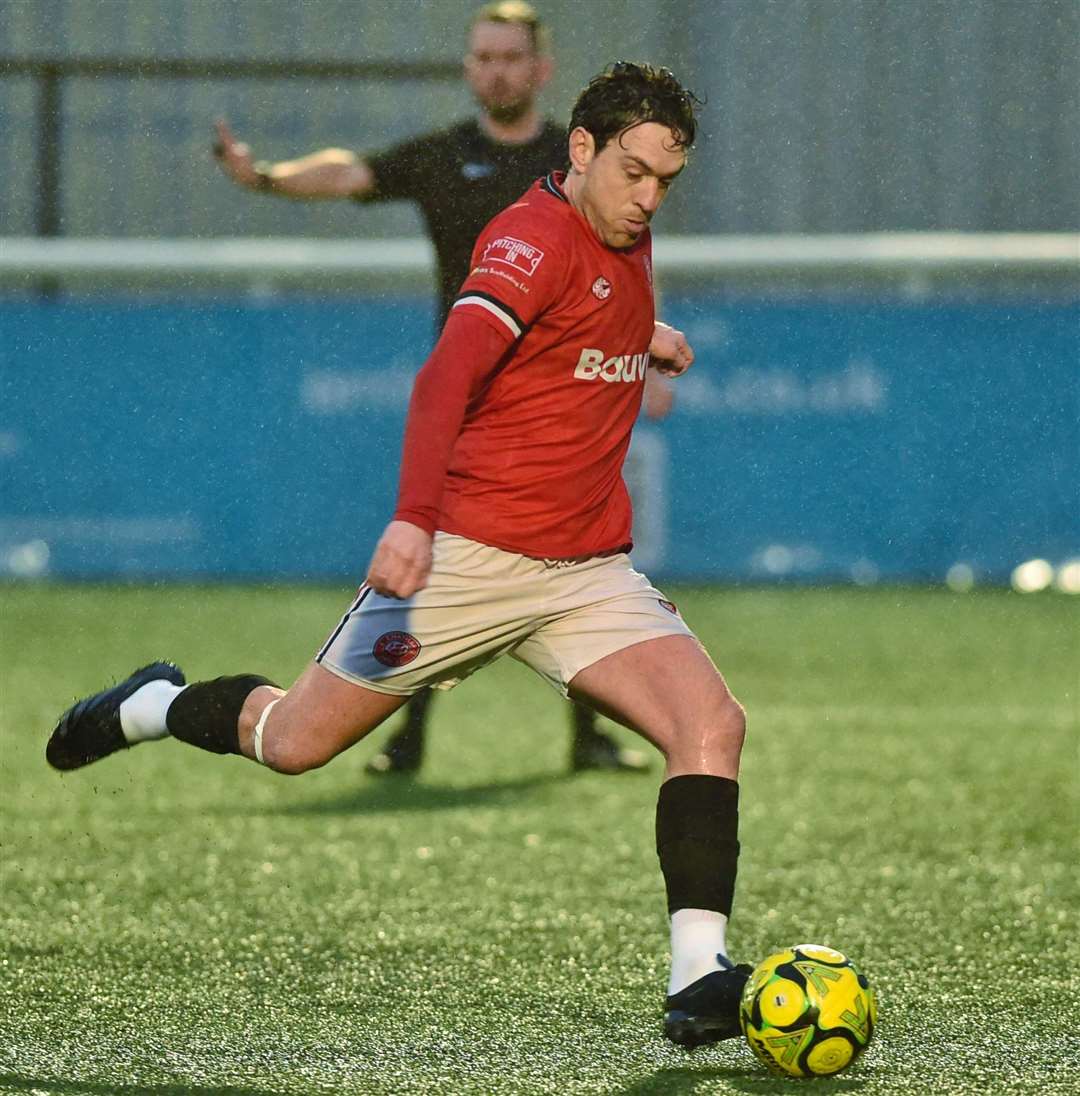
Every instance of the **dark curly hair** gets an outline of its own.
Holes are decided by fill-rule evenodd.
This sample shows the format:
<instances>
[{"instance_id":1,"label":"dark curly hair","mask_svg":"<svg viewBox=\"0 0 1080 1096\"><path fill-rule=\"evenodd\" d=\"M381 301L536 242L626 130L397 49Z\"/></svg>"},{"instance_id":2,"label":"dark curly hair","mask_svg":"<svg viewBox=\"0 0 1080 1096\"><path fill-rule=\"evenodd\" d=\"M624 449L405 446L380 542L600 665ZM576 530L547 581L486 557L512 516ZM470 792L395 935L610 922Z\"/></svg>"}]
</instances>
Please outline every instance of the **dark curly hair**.
<instances>
[{"instance_id":1,"label":"dark curly hair","mask_svg":"<svg viewBox=\"0 0 1080 1096\"><path fill-rule=\"evenodd\" d=\"M694 94L683 87L668 68L622 61L611 65L591 80L579 96L572 110L568 133L581 126L592 135L598 152L616 135L637 125L652 122L667 126L676 136L678 146L688 149L693 145L696 134L695 108L702 103Z\"/></svg>"}]
</instances>

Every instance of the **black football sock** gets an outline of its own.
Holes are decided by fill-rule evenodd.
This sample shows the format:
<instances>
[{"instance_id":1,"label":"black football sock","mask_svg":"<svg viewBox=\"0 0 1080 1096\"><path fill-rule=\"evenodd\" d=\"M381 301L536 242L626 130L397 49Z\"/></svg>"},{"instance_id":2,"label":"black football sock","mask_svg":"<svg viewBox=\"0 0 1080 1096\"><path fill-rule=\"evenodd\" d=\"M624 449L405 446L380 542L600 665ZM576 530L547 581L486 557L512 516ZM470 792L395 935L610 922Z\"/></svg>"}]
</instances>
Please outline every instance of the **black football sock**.
<instances>
[{"instance_id":1,"label":"black football sock","mask_svg":"<svg viewBox=\"0 0 1080 1096\"><path fill-rule=\"evenodd\" d=\"M238 721L245 700L256 687L275 684L268 679L254 674L219 678L190 685L173 700L166 713L166 722L169 732L173 737L208 751L220 754L240 754Z\"/></svg>"},{"instance_id":2,"label":"black football sock","mask_svg":"<svg viewBox=\"0 0 1080 1096\"><path fill-rule=\"evenodd\" d=\"M685 775L670 778L660 788L656 816L657 851L666 886L669 913L686 908L717 911L728 918L732 908L739 850L738 833L738 782L726 778L707 775Z\"/></svg>"},{"instance_id":3,"label":"black football sock","mask_svg":"<svg viewBox=\"0 0 1080 1096\"><path fill-rule=\"evenodd\" d=\"M669 999L714 971L730 966L727 956L726 929L732 906L738 854L738 783L732 780L706 775L689 775L672 778L661 786L656 815L657 849L666 884L671 924L671 968L668 986Z\"/></svg>"}]
</instances>

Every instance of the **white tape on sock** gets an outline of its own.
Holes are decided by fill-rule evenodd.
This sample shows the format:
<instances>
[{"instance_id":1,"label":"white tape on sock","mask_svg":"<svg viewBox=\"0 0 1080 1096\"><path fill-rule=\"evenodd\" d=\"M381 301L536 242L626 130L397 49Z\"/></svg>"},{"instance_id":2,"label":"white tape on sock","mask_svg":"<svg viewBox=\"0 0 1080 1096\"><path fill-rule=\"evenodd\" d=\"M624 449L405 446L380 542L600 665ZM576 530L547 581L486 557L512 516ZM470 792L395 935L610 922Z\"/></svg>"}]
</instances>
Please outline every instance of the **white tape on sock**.
<instances>
[{"instance_id":1,"label":"white tape on sock","mask_svg":"<svg viewBox=\"0 0 1080 1096\"><path fill-rule=\"evenodd\" d=\"M260 764L265 764L262 748L262 739L265 726L271 710L279 702L280 698L270 702L263 710L257 723L254 731L253 742L255 757Z\"/></svg>"}]
</instances>

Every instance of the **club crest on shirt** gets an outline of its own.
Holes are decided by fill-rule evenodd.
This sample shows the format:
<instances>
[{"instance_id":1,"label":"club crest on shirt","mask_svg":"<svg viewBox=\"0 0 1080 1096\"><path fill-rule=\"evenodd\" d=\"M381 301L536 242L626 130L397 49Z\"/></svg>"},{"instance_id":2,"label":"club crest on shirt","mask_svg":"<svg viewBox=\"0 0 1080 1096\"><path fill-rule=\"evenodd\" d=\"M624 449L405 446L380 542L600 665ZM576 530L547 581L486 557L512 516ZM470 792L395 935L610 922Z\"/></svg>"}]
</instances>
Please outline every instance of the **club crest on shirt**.
<instances>
[{"instance_id":1,"label":"club crest on shirt","mask_svg":"<svg viewBox=\"0 0 1080 1096\"><path fill-rule=\"evenodd\" d=\"M481 263L502 263L512 267L531 278L545 256L543 251L524 241L508 236L502 236L486 245L481 259Z\"/></svg>"},{"instance_id":2,"label":"club crest on shirt","mask_svg":"<svg viewBox=\"0 0 1080 1096\"><path fill-rule=\"evenodd\" d=\"M642 261L647 281L651 288L653 284L653 274L651 260L648 254L644 254L642 257Z\"/></svg>"},{"instance_id":3,"label":"club crest on shirt","mask_svg":"<svg viewBox=\"0 0 1080 1096\"><path fill-rule=\"evenodd\" d=\"M612 284L604 277L600 276L594 282L591 288L593 295L600 300L605 300L612 294Z\"/></svg>"},{"instance_id":4,"label":"club crest on shirt","mask_svg":"<svg viewBox=\"0 0 1080 1096\"><path fill-rule=\"evenodd\" d=\"M409 633L400 631L390 631L379 636L373 646L372 652L375 659L382 664L389 667L402 667L414 661L421 651L421 645L417 639Z\"/></svg>"}]
</instances>

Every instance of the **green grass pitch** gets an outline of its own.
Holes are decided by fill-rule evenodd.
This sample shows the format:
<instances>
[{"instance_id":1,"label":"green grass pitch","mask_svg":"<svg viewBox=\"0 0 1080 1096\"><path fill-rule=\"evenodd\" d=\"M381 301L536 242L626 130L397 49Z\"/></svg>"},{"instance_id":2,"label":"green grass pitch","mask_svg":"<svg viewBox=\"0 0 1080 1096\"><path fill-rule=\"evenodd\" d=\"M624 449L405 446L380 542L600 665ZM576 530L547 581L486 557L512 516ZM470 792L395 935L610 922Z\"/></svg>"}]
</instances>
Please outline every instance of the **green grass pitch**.
<instances>
[{"instance_id":1,"label":"green grass pitch","mask_svg":"<svg viewBox=\"0 0 1080 1096\"><path fill-rule=\"evenodd\" d=\"M72 700L158 655L177 659L192 679L248 670L290 681L335 622L349 591L286 587L0 586L0 692L2 745L0 943L0 1092L106 1096L313 1093L783 1093L802 1083L817 1093L1075 1093L1080 1085L1080 906L1077 768L1080 601L1063 596L917 589L671 589L751 715L742 779L742 865L730 941L735 958L752 961L793 942L826 942L857 959L880 994L880 1029L857 1068L830 1081L773 1080L739 1040L688 1055L662 1040L660 1018L667 968L667 926L651 828L659 769L652 776L566 775L567 719L561 700L509 659L475 676L436 704L428 763L420 780L377 781L362 770L382 732L321 771L292 779L170 742L151 744L63 777L45 767L42 747L58 713Z\"/></svg>"}]
</instances>

